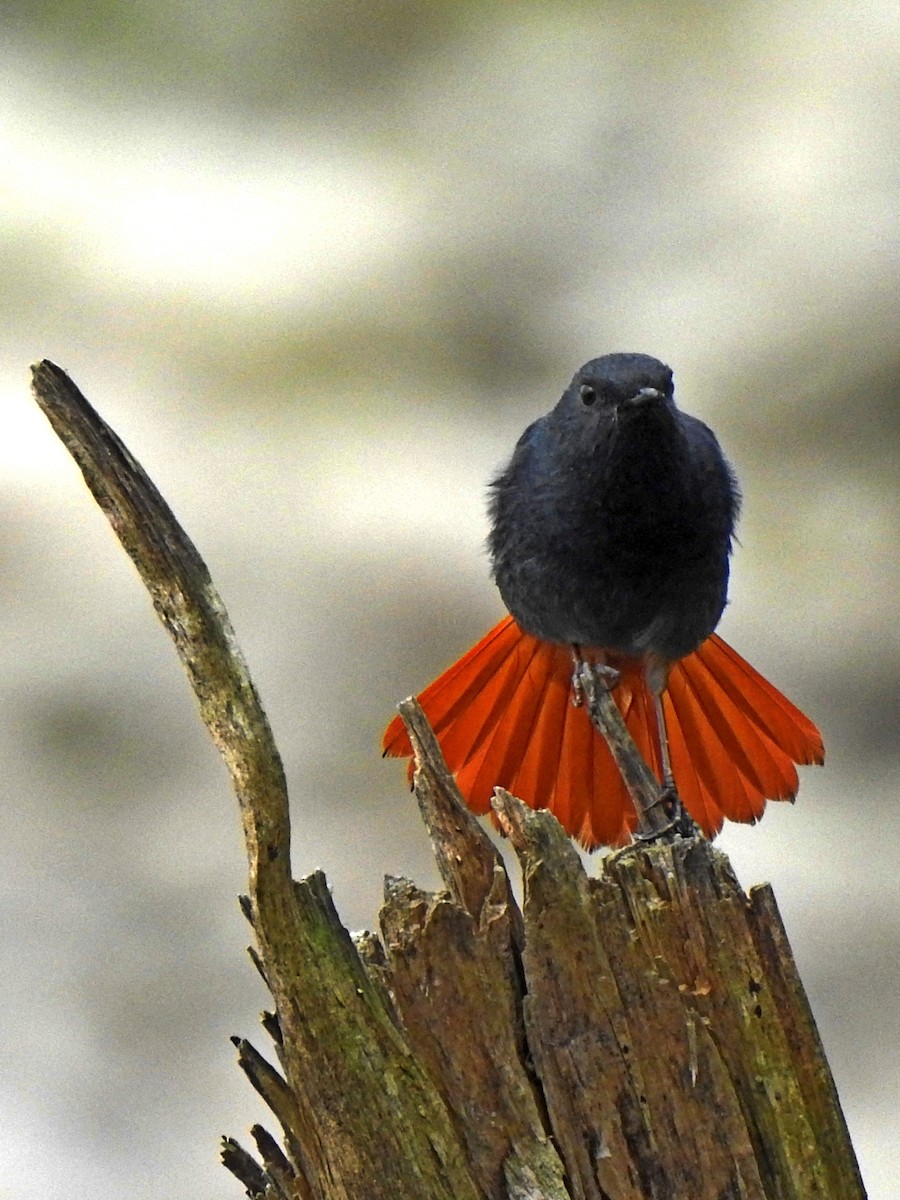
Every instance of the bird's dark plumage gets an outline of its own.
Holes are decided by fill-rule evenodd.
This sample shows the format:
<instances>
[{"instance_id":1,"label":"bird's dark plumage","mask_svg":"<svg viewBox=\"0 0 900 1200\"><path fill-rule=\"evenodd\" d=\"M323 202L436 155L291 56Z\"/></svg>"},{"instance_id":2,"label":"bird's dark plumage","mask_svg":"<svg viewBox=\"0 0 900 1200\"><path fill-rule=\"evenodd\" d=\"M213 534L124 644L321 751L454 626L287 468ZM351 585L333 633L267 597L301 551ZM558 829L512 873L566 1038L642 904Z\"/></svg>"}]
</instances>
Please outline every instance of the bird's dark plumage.
<instances>
[{"instance_id":1,"label":"bird's dark plumage","mask_svg":"<svg viewBox=\"0 0 900 1200\"><path fill-rule=\"evenodd\" d=\"M601 647L639 657L649 652L671 662L693 651L715 628L726 602L729 551L739 502L736 481L712 431L699 420L679 411L674 401L671 370L656 359L636 354L615 354L592 360L578 371L556 407L525 430L506 469L492 482L490 551L494 576L504 602L523 630L550 641Z\"/></svg>"},{"instance_id":2,"label":"bird's dark plumage","mask_svg":"<svg viewBox=\"0 0 900 1200\"><path fill-rule=\"evenodd\" d=\"M487 813L495 786L505 787L530 805L551 809L569 833L589 847L627 842L636 824L635 809L617 767L583 707L573 705L571 645L614 668L618 681L612 693L634 741L660 778L672 771L681 801L707 836L716 833L725 818L755 822L769 799L793 798L798 782L795 763L822 762L822 739L814 724L713 632L726 604L730 551L739 502L736 480L710 428L675 405L671 370L653 357L616 353L592 360L579 370L554 409L525 429L508 464L491 485L489 549L494 577L510 614L418 697L471 809ZM409 756L413 751L399 717L385 732L384 752Z\"/></svg>"}]
</instances>

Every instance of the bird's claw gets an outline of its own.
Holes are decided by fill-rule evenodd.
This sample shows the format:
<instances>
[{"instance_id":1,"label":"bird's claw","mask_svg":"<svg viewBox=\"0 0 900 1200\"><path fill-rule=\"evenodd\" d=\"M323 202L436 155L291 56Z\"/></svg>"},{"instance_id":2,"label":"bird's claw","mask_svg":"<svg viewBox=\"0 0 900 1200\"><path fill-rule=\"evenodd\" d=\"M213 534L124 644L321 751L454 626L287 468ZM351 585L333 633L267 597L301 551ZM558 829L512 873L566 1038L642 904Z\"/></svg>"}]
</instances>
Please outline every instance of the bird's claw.
<instances>
[{"instance_id":1,"label":"bird's claw","mask_svg":"<svg viewBox=\"0 0 900 1200\"><path fill-rule=\"evenodd\" d=\"M589 663L575 650L573 654L574 658L574 667L572 679L573 695L573 706L580 707L587 701L590 705L594 687L598 682L610 692L619 684L621 672L607 663L600 661Z\"/></svg>"},{"instance_id":2,"label":"bird's claw","mask_svg":"<svg viewBox=\"0 0 900 1200\"><path fill-rule=\"evenodd\" d=\"M634 840L646 844L661 841L671 841L677 838L687 839L696 838L701 834L699 828L683 805L673 784L667 784L661 790L653 806L662 806L668 818L668 823L659 830L648 832L634 831L633 836Z\"/></svg>"}]
</instances>

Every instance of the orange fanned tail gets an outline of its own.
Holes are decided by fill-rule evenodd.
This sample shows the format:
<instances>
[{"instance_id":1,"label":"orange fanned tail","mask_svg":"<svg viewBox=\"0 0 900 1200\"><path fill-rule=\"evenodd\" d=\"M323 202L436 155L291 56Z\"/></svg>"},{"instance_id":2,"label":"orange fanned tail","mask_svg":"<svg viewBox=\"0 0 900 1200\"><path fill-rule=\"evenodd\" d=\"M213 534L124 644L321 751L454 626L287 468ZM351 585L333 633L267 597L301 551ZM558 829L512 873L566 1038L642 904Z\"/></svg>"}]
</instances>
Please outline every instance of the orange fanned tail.
<instances>
[{"instance_id":1,"label":"orange fanned tail","mask_svg":"<svg viewBox=\"0 0 900 1200\"><path fill-rule=\"evenodd\" d=\"M508 616L419 696L419 701L434 730L466 801L475 813L488 813L494 786L503 786L533 808L550 808L567 832L589 848L627 843L636 824L634 807L607 746L592 726L585 708L572 705L572 654L567 647L538 640L520 629ZM670 752L678 793L685 807L708 837L718 832L724 819L753 823L761 816L767 800L793 799L798 785L796 764L823 762L822 737L813 723L718 636L714 635L672 668L664 703ZM639 659L613 659L622 676L613 693L631 735L658 776L660 767L653 704ZM384 754L409 757L413 751L401 720L396 716L383 735Z\"/></svg>"}]
</instances>

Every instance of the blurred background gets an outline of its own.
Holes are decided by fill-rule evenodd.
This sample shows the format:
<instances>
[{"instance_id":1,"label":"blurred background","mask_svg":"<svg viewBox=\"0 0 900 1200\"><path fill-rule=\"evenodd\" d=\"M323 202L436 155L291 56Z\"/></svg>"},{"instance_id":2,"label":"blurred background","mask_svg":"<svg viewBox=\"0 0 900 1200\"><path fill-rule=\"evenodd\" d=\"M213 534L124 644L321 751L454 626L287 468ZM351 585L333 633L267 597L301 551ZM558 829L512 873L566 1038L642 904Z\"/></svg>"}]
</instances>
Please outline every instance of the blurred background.
<instances>
[{"instance_id":1,"label":"blurred background","mask_svg":"<svg viewBox=\"0 0 900 1200\"><path fill-rule=\"evenodd\" d=\"M235 902L246 881L236 804L175 656L127 559L28 393L28 364L44 356L62 364L148 469L204 555L228 606L275 728L291 783L296 874L323 867L350 928L374 926L384 872L437 883L401 765L379 760L379 735L399 698L422 687L501 615L484 556L484 488L525 425L552 405L582 361L610 350L648 351L673 365L681 405L713 424L740 474L746 502L724 635L822 725L829 764L804 771L798 804L771 806L760 827L726 829L720 840L745 886L772 880L826 1046L872 1200L895 1198L900 1082L897 687L898 504L898 10L895 3L779 0L768 3L528 4L203 0L36 4L8 0L0 17L0 252L2 259L0 499L0 760L3 795L1 1197L237 1197L241 1190L216 1162L219 1134L243 1134L264 1113L234 1064L228 1034L252 1035L266 997L243 950L249 937Z\"/></svg>"}]
</instances>

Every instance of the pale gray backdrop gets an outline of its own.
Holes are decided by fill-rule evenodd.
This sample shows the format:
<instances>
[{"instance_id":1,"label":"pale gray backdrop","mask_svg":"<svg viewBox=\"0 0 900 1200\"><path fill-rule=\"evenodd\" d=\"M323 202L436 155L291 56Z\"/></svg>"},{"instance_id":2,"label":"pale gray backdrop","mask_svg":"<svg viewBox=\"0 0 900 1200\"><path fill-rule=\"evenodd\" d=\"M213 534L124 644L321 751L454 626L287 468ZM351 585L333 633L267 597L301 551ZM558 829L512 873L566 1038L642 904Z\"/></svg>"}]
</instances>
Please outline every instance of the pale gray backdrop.
<instances>
[{"instance_id":1,"label":"pale gray backdrop","mask_svg":"<svg viewBox=\"0 0 900 1200\"><path fill-rule=\"evenodd\" d=\"M3 5L0 92L2 255L0 499L0 760L3 774L2 1039L0 1197L236 1197L240 1191L216 1163L218 1134L242 1132L262 1111L234 1065L229 1033L252 1034L265 996L242 952L248 933L236 908L245 873L235 803L174 655L126 558L28 395L28 363L45 355L64 365L148 468L210 563L266 701L291 777L298 874L322 866L351 927L374 923L383 872L436 880L399 765L379 760L378 738L397 698L425 684L500 615L483 554L483 488L525 424L553 403L579 363L606 350L645 350L673 364L682 405L713 423L740 471L746 503L725 635L823 725L829 765L805 772L798 805L772 808L758 829L728 829L721 839L745 884L771 879L820 1025L873 1200L893 1198L900 1083L897 692L898 398L897 6L812 0L696 5L297 2L293 1Z\"/></svg>"}]
</instances>

